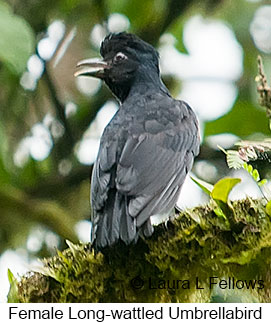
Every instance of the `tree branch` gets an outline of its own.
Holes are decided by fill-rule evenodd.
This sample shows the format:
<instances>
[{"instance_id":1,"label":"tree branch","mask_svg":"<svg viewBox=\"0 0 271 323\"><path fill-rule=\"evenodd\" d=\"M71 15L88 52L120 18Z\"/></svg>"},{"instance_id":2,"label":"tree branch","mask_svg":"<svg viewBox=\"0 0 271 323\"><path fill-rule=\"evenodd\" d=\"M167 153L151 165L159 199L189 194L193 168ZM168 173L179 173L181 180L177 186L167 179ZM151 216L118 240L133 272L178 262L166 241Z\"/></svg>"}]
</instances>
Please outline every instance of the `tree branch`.
<instances>
[{"instance_id":1,"label":"tree branch","mask_svg":"<svg viewBox=\"0 0 271 323\"><path fill-rule=\"evenodd\" d=\"M41 272L25 276L16 285L16 295L8 301L33 302L207 302L217 299L216 289L210 286L210 276L218 279L253 280L257 286L261 280L265 288L246 289L237 294L230 288L221 291L224 301L271 302L271 261L270 257L271 245L271 220L265 211L265 203L261 200L248 199L232 202L236 230L229 231L223 218L217 216L214 211L215 207L212 202L208 205L192 209L182 213L168 223L157 226L153 235L145 240L139 239L136 244L128 246L120 244L106 249L101 253L94 254L87 245L74 245L69 243L70 248L54 257L44 260L44 267ZM196 278L200 285L203 289L196 289ZM179 279L179 287L173 286ZM14 296L14 287L9 294Z\"/></svg>"}]
</instances>

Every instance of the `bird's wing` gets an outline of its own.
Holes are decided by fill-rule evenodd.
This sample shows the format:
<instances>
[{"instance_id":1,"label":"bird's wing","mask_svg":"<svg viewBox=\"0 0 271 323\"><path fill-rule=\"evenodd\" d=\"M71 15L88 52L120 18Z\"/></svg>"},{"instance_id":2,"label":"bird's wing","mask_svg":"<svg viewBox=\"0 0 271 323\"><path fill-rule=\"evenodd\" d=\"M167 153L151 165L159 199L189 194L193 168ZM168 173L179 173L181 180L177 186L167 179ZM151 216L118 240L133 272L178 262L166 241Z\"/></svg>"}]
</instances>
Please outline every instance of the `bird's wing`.
<instances>
[{"instance_id":1,"label":"bird's wing","mask_svg":"<svg viewBox=\"0 0 271 323\"><path fill-rule=\"evenodd\" d=\"M104 136L105 139L102 138L98 156L93 169L91 181L91 210L92 208L91 217L92 226L91 235L91 244L96 239L97 246L104 246L112 243L118 239L119 235L119 226L121 214L123 207L119 204L120 200L115 188L114 182L117 162L117 152L119 148L118 140L118 136ZM107 132L105 128L105 133Z\"/></svg>"},{"instance_id":2,"label":"bird's wing","mask_svg":"<svg viewBox=\"0 0 271 323\"><path fill-rule=\"evenodd\" d=\"M120 157L118 161L115 180L117 191L129 197L128 212L131 217L136 219L136 224L138 228L152 215L167 212L173 207L175 203L186 175L192 166L194 156L198 154L199 147L199 143L197 121L190 107L181 101L174 101L176 106L168 111L174 115L167 116L167 123L163 123L163 118L152 119L148 118L143 121L145 131L138 135L131 134L128 138L125 144Z\"/></svg>"},{"instance_id":3,"label":"bird's wing","mask_svg":"<svg viewBox=\"0 0 271 323\"><path fill-rule=\"evenodd\" d=\"M91 197L92 209L99 210L103 208L108 197L108 192L110 188L114 186L115 170L117 162L118 140L115 138L109 138L112 140L101 143L97 159L94 165L92 174L91 187Z\"/></svg>"},{"instance_id":4,"label":"bird's wing","mask_svg":"<svg viewBox=\"0 0 271 323\"><path fill-rule=\"evenodd\" d=\"M92 235L92 242L96 238L96 243L101 246L111 244L119 238L128 243L136 238L137 228L141 227L149 219L151 215L167 213L174 207L181 187L188 172L192 166L194 156L198 154L199 145L197 121L191 109L184 103L180 101L170 101L170 105L165 104L161 101L162 108L155 107L149 111L166 111L159 115L141 115L138 122L133 121L129 122L126 115L126 125L119 122L118 116L113 119L103 135L98 156L93 170L91 187L92 221L93 226Z\"/></svg>"}]
</instances>

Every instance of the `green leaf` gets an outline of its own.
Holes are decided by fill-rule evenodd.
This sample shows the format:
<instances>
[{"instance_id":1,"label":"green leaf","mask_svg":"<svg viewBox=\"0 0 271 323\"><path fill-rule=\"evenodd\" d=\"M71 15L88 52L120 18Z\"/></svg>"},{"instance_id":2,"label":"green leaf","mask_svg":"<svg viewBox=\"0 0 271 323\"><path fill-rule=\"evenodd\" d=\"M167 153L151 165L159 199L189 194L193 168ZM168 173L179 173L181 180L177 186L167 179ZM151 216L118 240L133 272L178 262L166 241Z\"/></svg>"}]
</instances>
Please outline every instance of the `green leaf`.
<instances>
[{"instance_id":1,"label":"green leaf","mask_svg":"<svg viewBox=\"0 0 271 323\"><path fill-rule=\"evenodd\" d=\"M259 173L257 169L254 169L252 172L252 176L254 180L258 182L260 179Z\"/></svg>"},{"instance_id":2,"label":"green leaf","mask_svg":"<svg viewBox=\"0 0 271 323\"><path fill-rule=\"evenodd\" d=\"M197 179L194 177L190 176L190 177L204 192L210 196L213 189L213 185L210 184L204 181L197 178Z\"/></svg>"},{"instance_id":3,"label":"green leaf","mask_svg":"<svg viewBox=\"0 0 271 323\"><path fill-rule=\"evenodd\" d=\"M8 278L10 285L10 287L8 295L8 303L17 303L18 301L18 293L17 280L14 276L10 269L8 269Z\"/></svg>"},{"instance_id":4,"label":"green leaf","mask_svg":"<svg viewBox=\"0 0 271 323\"><path fill-rule=\"evenodd\" d=\"M175 23L173 23L173 24L168 31L176 38L175 48L179 51L183 53L187 54L188 52L184 44L183 39L183 32L185 21L184 17L182 16L181 15Z\"/></svg>"},{"instance_id":5,"label":"green leaf","mask_svg":"<svg viewBox=\"0 0 271 323\"><path fill-rule=\"evenodd\" d=\"M253 166L252 165L248 165L248 171L252 176L253 174Z\"/></svg>"},{"instance_id":6,"label":"green leaf","mask_svg":"<svg viewBox=\"0 0 271 323\"><path fill-rule=\"evenodd\" d=\"M205 124L205 136L216 135L222 133L231 133L236 135L239 137L245 137L249 136L253 133L262 133L270 135L270 131L268 125L268 121L264 110L259 110L255 105L248 101L244 102L239 97L232 109L229 113L213 121L210 121ZM245 122L239 121L245 119Z\"/></svg>"},{"instance_id":7,"label":"green leaf","mask_svg":"<svg viewBox=\"0 0 271 323\"><path fill-rule=\"evenodd\" d=\"M257 185L261 186L265 185L267 183L267 179L263 179L257 183L259 184Z\"/></svg>"},{"instance_id":8,"label":"green leaf","mask_svg":"<svg viewBox=\"0 0 271 323\"><path fill-rule=\"evenodd\" d=\"M10 284L12 284L15 280L16 282L16 280L13 274L9 268L8 271L8 279Z\"/></svg>"},{"instance_id":9,"label":"green leaf","mask_svg":"<svg viewBox=\"0 0 271 323\"><path fill-rule=\"evenodd\" d=\"M259 173L257 169L253 169L253 166L246 163L245 164L244 162L243 167L253 178L256 182L258 182L257 184L260 186L264 185L267 181L268 180L262 179L264 180L260 181L260 177Z\"/></svg>"},{"instance_id":10,"label":"green leaf","mask_svg":"<svg viewBox=\"0 0 271 323\"><path fill-rule=\"evenodd\" d=\"M227 219L227 218L223 211L220 207L216 207L215 209L214 207L214 212L217 216L225 219L226 221Z\"/></svg>"},{"instance_id":11,"label":"green leaf","mask_svg":"<svg viewBox=\"0 0 271 323\"><path fill-rule=\"evenodd\" d=\"M7 4L0 0L0 28L1 32L0 43L0 60L4 63L11 69L13 73L17 74L21 74L24 70L26 66L29 57L34 49L34 40L35 40L33 32L31 28L26 21L22 18L13 14L10 8Z\"/></svg>"},{"instance_id":12,"label":"green leaf","mask_svg":"<svg viewBox=\"0 0 271 323\"><path fill-rule=\"evenodd\" d=\"M271 200L269 200L266 206L266 212L270 217L271 215Z\"/></svg>"},{"instance_id":13,"label":"green leaf","mask_svg":"<svg viewBox=\"0 0 271 323\"><path fill-rule=\"evenodd\" d=\"M252 165L248 164L249 163L245 163L244 162L243 167L253 178L253 173L254 169L253 169Z\"/></svg>"},{"instance_id":14,"label":"green leaf","mask_svg":"<svg viewBox=\"0 0 271 323\"><path fill-rule=\"evenodd\" d=\"M248 165L249 164L245 163L244 162L243 167L247 172L248 170Z\"/></svg>"},{"instance_id":15,"label":"green leaf","mask_svg":"<svg viewBox=\"0 0 271 323\"><path fill-rule=\"evenodd\" d=\"M215 184L213 189L211 193L211 197L215 200L218 200L223 202L226 203L228 202L228 197L231 191L234 186L241 182L241 179L237 178L224 178L220 180Z\"/></svg>"}]
</instances>

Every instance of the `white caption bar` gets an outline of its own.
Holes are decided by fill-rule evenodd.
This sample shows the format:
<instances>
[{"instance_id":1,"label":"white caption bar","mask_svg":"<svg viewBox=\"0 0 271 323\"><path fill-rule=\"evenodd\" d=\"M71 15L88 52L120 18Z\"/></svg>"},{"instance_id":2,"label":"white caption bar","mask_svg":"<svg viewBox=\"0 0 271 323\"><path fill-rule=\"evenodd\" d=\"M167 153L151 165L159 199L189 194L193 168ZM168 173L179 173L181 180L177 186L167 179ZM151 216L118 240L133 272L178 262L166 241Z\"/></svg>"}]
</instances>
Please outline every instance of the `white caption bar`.
<instances>
[{"instance_id":1,"label":"white caption bar","mask_svg":"<svg viewBox=\"0 0 271 323\"><path fill-rule=\"evenodd\" d=\"M139 322L160 322L164 320L171 322L175 322L179 321L188 322L204 321L209 323L216 320L221 320L224 322L263 322L270 323L271 313L271 304L248 303L244 304L214 303L210 304L196 303L163 304L149 303L137 303L133 304L121 303L79 304L0 304L0 319L1 323L14 322L82 322L94 322L100 323L138 321Z\"/></svg>"}]
</instances>

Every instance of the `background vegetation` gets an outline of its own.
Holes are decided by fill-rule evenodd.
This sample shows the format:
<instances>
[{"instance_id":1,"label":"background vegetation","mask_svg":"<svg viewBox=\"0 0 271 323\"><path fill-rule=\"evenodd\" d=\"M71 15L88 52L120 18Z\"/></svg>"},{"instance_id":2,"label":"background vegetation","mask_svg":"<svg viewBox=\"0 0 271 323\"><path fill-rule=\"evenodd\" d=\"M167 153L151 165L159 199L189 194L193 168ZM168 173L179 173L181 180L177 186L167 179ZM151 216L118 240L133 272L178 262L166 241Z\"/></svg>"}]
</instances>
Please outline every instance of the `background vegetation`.
<instances>
[{"instance_id":1,"label":"background vegetation","mask_svg":"<svg viewBox=\"0 0 271 323\"><path fill-rule=\"evenodd\" d=\"M49 256L55 253L55 247L64 248L66 239L76 242L81 238L80 227L89 227L89 223L80 221L89 219L89 178L94 155L87 153L96 147L99 134L99 118L106 119L106 115L97 114L108 101L112 106L112 97L107 88L94 81L77 81L73 76L76 63L79 59L98 56L99 42L108 31L129 30L161 49L161 56L164 62L173 60L166 53L167 46L175 49L177 53L183 53L182 59L192 56L193 47L185 37L189 23L194 19L198 19L208 26L213 22L219 22L231 32L241 55L241 69L229 77L200 74L193 86L195 96L204 82L227 83L234 87L235 95L228 110L207 118L203 110L199 114L202 132L202 148L193 171L198 177L213 183L229 173L224 154L215 146L222 141L216 135L228 133L235 136L227 136L227 149L238 139L260 140L271 135L265 110L259 106L256 90L257 56L262 55L267 75L271 75L271 24L271 6L269 1L241 0L236 1L226 0L156 0L119 1L109 0L42 0L38 1L0 0L0 217L0 255L14 249L28 259ZM183 76L165 68L162 63L163 79L174 95L178 96L195 76ZM261 178L270 178L268 157L254 162L254 167L259 169ZM207 101L216 96L219 105L224 106L225 96L218 97L215 86L213 92L206 92ZM212 55L216 56L216 50L220 45L219 39L212 39ZM200 38L199 56L208 52ZM219 57L225 67L231 57ZM183 66L175 65L176 71ZM196 112L199 107L192 105Z\"/></svg>"}]
</instances>

